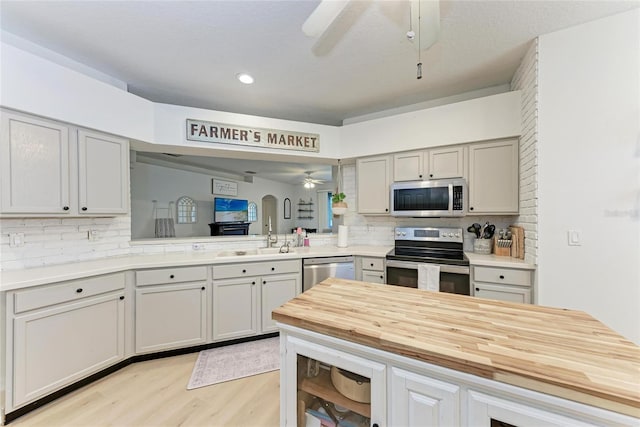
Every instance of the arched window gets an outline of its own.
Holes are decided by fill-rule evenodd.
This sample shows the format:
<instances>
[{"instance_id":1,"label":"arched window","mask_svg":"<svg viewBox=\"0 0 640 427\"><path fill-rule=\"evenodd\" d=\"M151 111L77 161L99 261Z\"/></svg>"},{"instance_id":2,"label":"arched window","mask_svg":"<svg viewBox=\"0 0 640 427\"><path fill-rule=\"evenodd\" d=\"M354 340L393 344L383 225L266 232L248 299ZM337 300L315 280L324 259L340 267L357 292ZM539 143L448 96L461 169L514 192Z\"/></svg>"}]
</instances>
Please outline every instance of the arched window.
<instances>
[{"instance_id":1,"label":"arched window","mask_svg":"<svg viewBox=\"0 0 640 427\"><path fill-rule=\"evenodd\" d=\"M188 224L197 222L197 204L192 198L185 196L178 198L176 206L177 210L177 224Z\"/></svg>"},{"instance_id":2,"label":"arched window","mask_svg":"<svg viewBox=\"0 0 640 427\"><path fill-rule=\"evenodd\" d=\"M248 221L251 222L256 222L257 220L257 204L254 202L249 202L248 205Z\"/></svg>"}]
</instances>

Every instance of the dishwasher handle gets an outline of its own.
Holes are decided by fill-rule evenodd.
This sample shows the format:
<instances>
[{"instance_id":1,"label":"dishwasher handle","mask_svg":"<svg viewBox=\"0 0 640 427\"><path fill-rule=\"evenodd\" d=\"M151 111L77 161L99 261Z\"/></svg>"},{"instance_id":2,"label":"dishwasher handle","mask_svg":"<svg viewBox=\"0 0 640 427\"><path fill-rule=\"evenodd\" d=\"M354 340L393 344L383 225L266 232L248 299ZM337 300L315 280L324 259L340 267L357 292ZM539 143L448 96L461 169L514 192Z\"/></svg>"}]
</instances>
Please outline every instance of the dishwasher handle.
<instances>
[{"instance_id":1,"label":"dishwasher handle","mask_svg":"<svg viewBox=\"0 0 640 427\"><path fill-rule=\"evenodd\" d=\"M354 262L354 256L339 256L337 257L321 257L307 258L303 259L303 266L312 265L332 264L339 263L350 263Z\"/></svg>"}]
</instances>

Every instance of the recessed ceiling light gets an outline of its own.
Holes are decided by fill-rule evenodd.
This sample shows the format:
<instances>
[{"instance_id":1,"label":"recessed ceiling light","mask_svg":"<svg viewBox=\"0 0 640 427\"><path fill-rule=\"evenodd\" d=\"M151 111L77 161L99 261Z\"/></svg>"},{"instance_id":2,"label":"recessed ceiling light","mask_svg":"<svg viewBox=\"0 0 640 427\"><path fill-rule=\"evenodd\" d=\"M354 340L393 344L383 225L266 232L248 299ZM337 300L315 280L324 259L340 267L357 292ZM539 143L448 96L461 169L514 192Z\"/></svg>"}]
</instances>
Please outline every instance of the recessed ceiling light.
<instances>
[{"instance_id":1,"label":"recessed ceiling light","mask_svg":"<svg viewBox=\"0 0 640 427\"><path fill-rule=\"evenodd\" d=\"M245 84L251 84L254 82L254 78L250 75L246 73L240 73L236 75L236 76L240 82L244 83Z\"/></svg>"}]
</instances>

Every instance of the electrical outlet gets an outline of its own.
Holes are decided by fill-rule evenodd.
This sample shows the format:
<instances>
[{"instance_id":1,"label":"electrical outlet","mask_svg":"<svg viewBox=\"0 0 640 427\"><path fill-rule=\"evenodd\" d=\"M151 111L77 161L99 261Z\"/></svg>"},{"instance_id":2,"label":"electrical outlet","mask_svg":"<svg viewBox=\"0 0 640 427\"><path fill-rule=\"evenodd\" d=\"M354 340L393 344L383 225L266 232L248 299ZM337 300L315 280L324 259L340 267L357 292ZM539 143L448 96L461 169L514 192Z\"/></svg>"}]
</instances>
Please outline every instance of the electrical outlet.
<instances>
[{"instance_id":1,"label":"electrical outlet","mask_svg":"<svg viewBox=\"0 0 640 427\"><path fill-rule=\"evenodd\" d=\"M9 234L10 240L10 247L15 248L24 246L24 233L11 233Z\"/></svg>"},{"instance_id":2,"label":"electrical outlet","mask_svg":"<svg viewBox=\"0 0 640 427\"><path fill-rule=\"evenodd\" d=\"M100 239L101 237L101 235L99 231L93 229L88 231L88 237L89 241L96 241Z\"/></svg>"}]
</instances>

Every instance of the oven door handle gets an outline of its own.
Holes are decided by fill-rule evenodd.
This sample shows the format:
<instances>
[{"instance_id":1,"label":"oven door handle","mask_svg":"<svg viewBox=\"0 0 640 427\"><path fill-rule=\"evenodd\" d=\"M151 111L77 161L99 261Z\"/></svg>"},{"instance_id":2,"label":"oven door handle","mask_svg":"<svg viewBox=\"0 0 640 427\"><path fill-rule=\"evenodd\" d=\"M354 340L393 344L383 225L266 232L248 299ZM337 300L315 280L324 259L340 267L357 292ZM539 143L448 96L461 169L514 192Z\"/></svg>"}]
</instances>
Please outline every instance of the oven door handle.
<instances>
[{"instance_id":1,"label":"oven door handle","mask_svg":"<svg viewBox=\"0 0 640 427\"><path fill-rule=\"evenodd\" d=\"M440 271L444 273L463 274L469 275L470 271L469 266L462 266L443 264L438 264L430 263L428 264L436 265L440 267ZM420 263L414 262L401 261L391 260L386 260L386 267L401 268L417 270Z\"/></svg>"}]
</instances>

